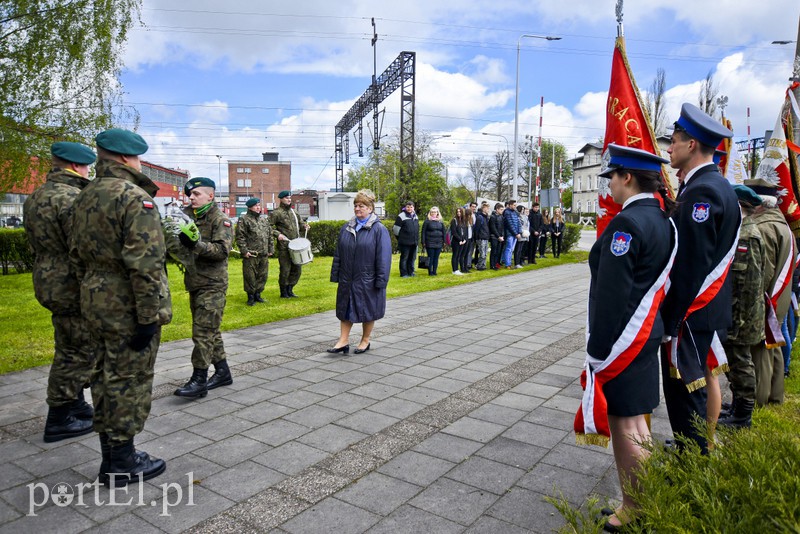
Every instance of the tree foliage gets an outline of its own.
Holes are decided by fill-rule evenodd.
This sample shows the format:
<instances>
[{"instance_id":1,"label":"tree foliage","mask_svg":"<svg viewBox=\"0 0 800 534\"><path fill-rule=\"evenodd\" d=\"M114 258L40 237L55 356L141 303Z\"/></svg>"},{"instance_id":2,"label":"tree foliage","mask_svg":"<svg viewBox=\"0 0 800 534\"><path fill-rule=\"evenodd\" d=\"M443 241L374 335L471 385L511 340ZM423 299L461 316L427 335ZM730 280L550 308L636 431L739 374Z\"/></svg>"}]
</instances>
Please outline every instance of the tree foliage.
<instances>
[{"instance_id":1,"label":"tree foliage","mask_svg":"<svg viewBox=\"0 0 800 534\"><path fill-rule=\"evenodd\" d=\"M45 167L49 161L49 145L59 140L88 141L99 131L111 126L120 113L121 87L118 78L121 67L121 54L132 24L138 23L141 0L11 0L0 2L0 161L4 167L0 178L0 191L7 191L12 185L24 183L31 175L31 165Z\"/></svg>"},{"instance_id":2,"label":"tree foliage","mask_svg":"<svg viewBox=\"0 0 800 534\"><path fill-rule=\"evenodd\" d=\"M370 151L367 161L348 170L344 190L355 191L362 189L371 189L376 193L378 200L385 201L387 217L399 213L401 204L408 200L413 200L419 212L424 213L433 205L438 205L446 214L449 207L458 201L454 191L449 188L446 178L446 165L430 148L430 136L423 133L415 139L415 162L413 168L406 169L400 159L397 134L388 138L378 151Z\"/></svg>"}]
</instances>

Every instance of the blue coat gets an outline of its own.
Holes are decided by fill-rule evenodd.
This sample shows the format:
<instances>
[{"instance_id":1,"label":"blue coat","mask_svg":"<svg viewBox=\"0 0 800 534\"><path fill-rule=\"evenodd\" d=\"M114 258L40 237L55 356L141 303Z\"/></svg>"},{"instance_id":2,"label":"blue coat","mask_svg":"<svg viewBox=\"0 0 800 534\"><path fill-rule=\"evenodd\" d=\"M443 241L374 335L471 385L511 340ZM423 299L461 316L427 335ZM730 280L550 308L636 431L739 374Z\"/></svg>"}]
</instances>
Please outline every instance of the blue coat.
<instances>
[{"instance_id":1,"label":"blue coat","mask_svg":"<svg viewBox=\"0 0 800 534\"><path fill-rule=\"evenodd\" d=\"M336 306L337 319L354 322L367 322L377 320L384 316L386 305L386 289L390 275L392 250L390 236L387 230L373 214L362 229L356 233L356 219L352 219L341 228L331 268L331 282L338 283Z\"/></svg>"}]
</instances>

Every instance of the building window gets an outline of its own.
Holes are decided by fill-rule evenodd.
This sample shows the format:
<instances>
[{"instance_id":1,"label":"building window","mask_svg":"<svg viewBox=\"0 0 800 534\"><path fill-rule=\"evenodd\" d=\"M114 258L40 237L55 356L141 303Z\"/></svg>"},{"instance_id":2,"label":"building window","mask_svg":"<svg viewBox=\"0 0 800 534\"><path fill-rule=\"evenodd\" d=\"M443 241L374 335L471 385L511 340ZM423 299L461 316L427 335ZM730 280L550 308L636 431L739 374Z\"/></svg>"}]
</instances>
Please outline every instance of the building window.
<instances>
[{"instance_id":1,"label":"building window","mask_svg":"<svg viewBox=\"0 0 800 534\"><path fill-rule=\"evenodd\" d=\"M244 180L242 179L238 179L237 182L237 187L244 187Z\"/></svg>"},{"instance_id":2,"label":"building window","mask_svg":"<svg viewBox=\"0 0 800 534\"><path fill-rule=\"evenodd\" d=\"M237 168L236 171L237 174L241 174L244 173L244 168Z\"/></svg>"},{"instance_id":3,"label":"building window","mask_svg":"<svg viewBox=\"0 0 800 534\"><path fill-rule=\"evenodd\" d=\"M251 172L251 168L247 167L243 169L245 174L250 174Z\"/></svg>"},{"instance_id":4,"label":"building window","mask_svg":"<svg viewBox=\"0 0 800 534\"><path fill-rule=\"evenodd\" d=\"M262 174L269 174L269 168L262 168Z\"/></svg>"},{"instance_id":5,"label":"building window","mask_svg":"<svg viewBox=\"0 0 800 534\"><path fill-rule=\"evenodd\" d=\"M577 210L579 213L582 212L582 203L579 199L579 201L577 201Z\"/></svg>"}]
</instances>

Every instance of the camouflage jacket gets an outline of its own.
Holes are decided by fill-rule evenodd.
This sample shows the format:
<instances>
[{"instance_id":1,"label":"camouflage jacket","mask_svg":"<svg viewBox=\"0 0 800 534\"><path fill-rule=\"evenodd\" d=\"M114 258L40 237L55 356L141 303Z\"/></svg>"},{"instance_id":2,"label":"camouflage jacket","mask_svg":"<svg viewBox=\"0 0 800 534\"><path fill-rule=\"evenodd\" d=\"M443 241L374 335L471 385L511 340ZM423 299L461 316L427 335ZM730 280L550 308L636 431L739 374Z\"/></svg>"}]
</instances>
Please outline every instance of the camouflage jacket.
<instances>
[{"instance_id":1,"label":"camouflage jacket","mask_svg":"<svg viewBox=\"0 0 800 534\"><path fill-rule=\"evenodd\" d=\"M120 335L130 335L137 324L168 323L172 316L171 303L165 265L165 245L160 215L152 197L158 189L148 177L132 168L110 160L99 160L96 167L96 178L85 187L74 202L74 225L70 249L71 259L83 275L81 283L81 306L82 314L93 330Z\"/></svg>"},{"instance_id":2,"label":"camouflage jacket","mask_svg":"<svg viewBox=\"0 0 800 534\"><path fill-rule=\"evenodd\" d=\"M256 213L248 209L245 214L240 217L236 227L236 239L241 255L244 257L247 252L265 255L273 253L273 244L272 229L267 215Z\"/></svg>"},{"instance_id":3,"label":"camouflage jacket","mask_svg":"<svg viewBox=\"0 0 800 534\"><path fill-rule=\"evenodd\" d=\"M184 276L184 281L187 291L194 291L200 289L217 289L226 290L228 285L228 258L232 243L232 225L227 216L214 203L209 210L199 217L195 215L194 210L190 207L184 208L183 212L193 219L200 230L201 238L193 250L195 262L195 272L185 271Z\"/></svg>"},{"instance_id":4,"label":"camouflage jacket","mask_svg":"<svg viewBox=\"0 0 800 534\"><path fill-rule=\"evenodd\" d=\"M727 343L742 345L753 345L763 340L765 336L764 323L765 311L763 265L764 249L761 234L755 221L750 215L743 219L739 235L736 252L729 273L733 289L732 304L732 325L728 332Z\"/></svg>"},{"instance_id":5,"label":"camouflage jacket","mask_svg":"<svg viewBox=\"0 0 800 534\"><path fill-rule=\"evenodd\" d=\"M757 211L752 217L756 223L761 234L764 248L763 266L764 292L771 293L775 285L781 270L792 251L792 243L794 239L787 223L779 208L775 207ZM784 319L788 311L791 300L791 291L787 288L778 299L776 312L779 323ZM791 277L793 268L787 276Z\"/></svg>"},{"instance_id":6,"label":"camouflage jacket","mask_svg":"<svg viewBox=\"0 0 800 534\"><path fill-rule=\"evenodd\" d=\"M31 251L34 257L33 282L36 297L40 304L55 314L80 315L80 284L75 267L69 262L69 242L72 231L73 203L80 192L90 181L69 170L54 168L48 174L45 184L40 187L25 201L23 209L26 233Z\"/></svg>"},{"instance_id":7,"label":"camouflage jacket","mask_svg":"<svg viewBox=\"0 0 800 534\"><path fill-rule=\"evenodd\" d=\"M299 216L295 210L282 204L280 204L277 208L272 211L270 215L270 223L272 227L272 233L276 240L281 233L290 240L295 239L304 235L304 227L305 219ZM278 240L277 245L279 249L288 250L288 241L282 241Z\"/></svg>"}]
</instances>

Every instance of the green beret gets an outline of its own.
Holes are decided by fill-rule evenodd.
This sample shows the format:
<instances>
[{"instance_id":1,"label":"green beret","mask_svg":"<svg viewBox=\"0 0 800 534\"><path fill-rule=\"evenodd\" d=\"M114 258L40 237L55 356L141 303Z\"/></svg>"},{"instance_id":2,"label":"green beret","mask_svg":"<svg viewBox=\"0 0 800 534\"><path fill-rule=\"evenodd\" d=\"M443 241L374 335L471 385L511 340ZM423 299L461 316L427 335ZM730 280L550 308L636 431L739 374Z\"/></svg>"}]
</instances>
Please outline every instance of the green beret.
<instances>
[{"instance_id":1,"label":"green beret","mask_svg":"<svg viewBox=\"0 0 800 534\"><path fill-rule=\"evenodd\" d=\"M752 206L758 206L762 204L762 200L758 194L754 190L747 186L743 185L735 185L733 188L739 200L748 204Z\"/></svg>"},{"instance_id":2,"label":"green beret","mask_svg":"<svg viewBox=\"0 0 800 534\"><path fill-rule=\"evenodd\" d=\"M286 190L282 190L278 195L278 199L282 199L286 197L291 196L291 191Z\"/></svg>"},{"instance_id":3,"label":"green beret","mask_svg":"<svg viewBox=\"0 0 800 534\"><path fill-rule=\"evenodd\" d=\"M82 165L89 165L95 162L96 156L93 150L84 144L72 142L56 142L51 145L51 154L56 157L64 161Z\"/></svg>"},{"instance_id":4,"label":"green beret","mask_svg":"<svg viewBox=\"0 0 800 534\"><path fill-rule=\"evenodd\" d=\"M205 177L196 177L191 179L185 184L184 189L186 195L189 195L192 190L198 187L209 187L215 190L215 183L212 179Z\"/></svg>"},{"instance_id":5,"label":"green beret","mask_svg":"<svg viewBox=\"0 0 800 534\"><path fill-rule=\"evenodd\" d=\"M100 133L95 137L95 141L98 147L117 154L136 156L143 154L148 150L148 146L144 139L137 133L123 129L113 128Z\"/></svg>"},{"instance_id":6,"label":"green beret","mask_svg":"<svg viewBox=\"0 0 800 534\"><path fill-rule=\"evenodd\" d=\"M249 199L245 203L248 208L249 208L254 206L260 203L260 199L254 197Z\"/></svg>"}]
</instances>

